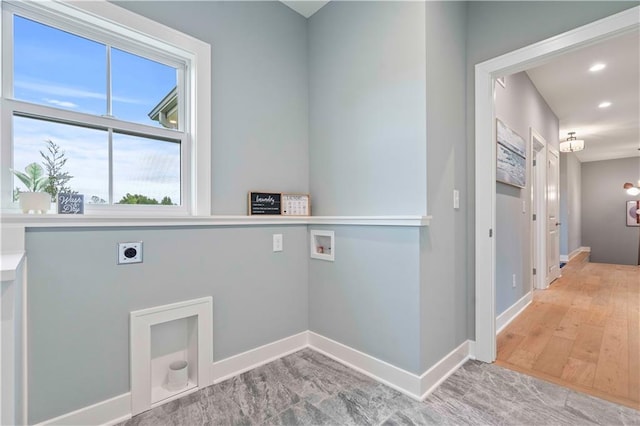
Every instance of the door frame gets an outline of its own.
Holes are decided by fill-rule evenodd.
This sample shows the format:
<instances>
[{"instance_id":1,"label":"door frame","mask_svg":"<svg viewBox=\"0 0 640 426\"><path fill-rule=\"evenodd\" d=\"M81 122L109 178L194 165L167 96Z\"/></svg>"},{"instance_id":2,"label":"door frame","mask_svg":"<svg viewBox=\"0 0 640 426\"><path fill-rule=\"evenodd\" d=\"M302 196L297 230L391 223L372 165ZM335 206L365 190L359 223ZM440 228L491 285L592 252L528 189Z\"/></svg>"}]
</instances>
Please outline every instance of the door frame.
<instances>
[{"instance_id":1,"label":"door frame","mask_svg":"<svg viewBox=\"0 0 640 426\"><path fill-rule=\"evenodd\" d=\"M496 78L502 76L526 70L573 50L635 30L640 26L640 5L627 10L489 60L475 65L475 264L475 355L477 359L486 362L493 362L496 358L495 293L496 247L493 235L496 225L496 195L495 191L496 165L496 149L494 128L495 112L493 98Z\"/></svg>"},{"instance_id":2,"label":"door frame","mask_svg":"<svg viewBox=\"0 0 640 426\"><path fill-rule=\"evenodd\" d=\"M546 282L546 252L544 243L546 235L543 218L546 218L546 173L544 167L546 163L547 142L543 136L532 127L530 127L531 179L532 184L531 191L531 213L536 215L536 220L531 219L531 266L537 270L535 276L532 270L531 289L544 289L547 287ZM533 161L537 163L533 167Z\"/></svg>"}]
</instances>

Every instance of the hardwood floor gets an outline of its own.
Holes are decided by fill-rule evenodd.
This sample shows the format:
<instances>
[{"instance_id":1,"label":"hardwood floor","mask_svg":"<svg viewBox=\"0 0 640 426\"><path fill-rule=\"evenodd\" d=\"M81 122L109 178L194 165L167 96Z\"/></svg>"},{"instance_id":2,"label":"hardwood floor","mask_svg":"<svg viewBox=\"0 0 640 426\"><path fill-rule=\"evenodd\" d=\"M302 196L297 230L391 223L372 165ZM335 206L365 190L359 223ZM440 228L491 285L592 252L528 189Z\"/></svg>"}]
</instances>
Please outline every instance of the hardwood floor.
<instances>
[{"instance_id":1,"label":"hardwood floor","mask_svg":"<svg viewBox=\"0 0 640 426\"><path fill-rule=\"evenodd\" d=\"M586 252L575 258L562 269L562 277L557 280L546 290L535 290L532 303L498 335L498 352L496 364L582 392L640 410L640 266L631 266L589 263Z\"/></svg>"}]
</instances>

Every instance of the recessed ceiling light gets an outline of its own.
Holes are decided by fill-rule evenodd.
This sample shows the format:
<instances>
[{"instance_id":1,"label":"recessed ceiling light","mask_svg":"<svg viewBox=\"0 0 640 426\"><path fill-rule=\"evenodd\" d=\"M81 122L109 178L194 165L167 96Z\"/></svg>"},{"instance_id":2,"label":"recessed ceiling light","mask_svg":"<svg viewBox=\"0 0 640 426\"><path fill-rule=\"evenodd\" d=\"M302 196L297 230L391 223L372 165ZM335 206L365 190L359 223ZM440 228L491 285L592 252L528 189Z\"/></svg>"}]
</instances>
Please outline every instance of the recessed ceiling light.
<instances>
[{"instance_id":1,"label":"recessed ceiling light","mask_svg":"<svg viewBox=\"0 0 640 426\"><path fill-rule=\"evenodd\" d=\"M612 105L612 103L608 101L604 101L606 102L602 102L597 106L600 108L606 108Z\"/></svg>"},{"instance_id":2,"label":"recessed ceiling light","mask_svg":"<svg viewBox=\"0 0 640 426\"><path fill-rule=\"evenodd\" d=\"M589 71L594 72L600 71L606 67L606 64L602 63L596 63L589 68Z\"/></svg>"}]
</instances>

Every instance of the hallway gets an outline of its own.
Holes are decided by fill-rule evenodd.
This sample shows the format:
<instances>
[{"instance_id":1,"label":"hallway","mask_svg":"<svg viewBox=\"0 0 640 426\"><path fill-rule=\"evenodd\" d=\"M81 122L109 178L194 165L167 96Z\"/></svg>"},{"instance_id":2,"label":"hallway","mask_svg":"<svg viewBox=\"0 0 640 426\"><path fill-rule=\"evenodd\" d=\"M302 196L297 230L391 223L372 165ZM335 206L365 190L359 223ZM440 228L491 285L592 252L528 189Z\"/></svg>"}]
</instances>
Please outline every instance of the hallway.
<instances>
[{"instance_id":1,"label":"hallway","mask_svg":"<svg viewBox=\"0 0 640 426\"><path fill-rule=\"evenodd\" d=\"M532 303L498 335L498 352L496 364L517 371L585 393L640 410L640 267L634 266L588 263L588 253L582 253L562 268L562 277L557 280L546 290L535 290Z\"/></svg>"}]
</instances>

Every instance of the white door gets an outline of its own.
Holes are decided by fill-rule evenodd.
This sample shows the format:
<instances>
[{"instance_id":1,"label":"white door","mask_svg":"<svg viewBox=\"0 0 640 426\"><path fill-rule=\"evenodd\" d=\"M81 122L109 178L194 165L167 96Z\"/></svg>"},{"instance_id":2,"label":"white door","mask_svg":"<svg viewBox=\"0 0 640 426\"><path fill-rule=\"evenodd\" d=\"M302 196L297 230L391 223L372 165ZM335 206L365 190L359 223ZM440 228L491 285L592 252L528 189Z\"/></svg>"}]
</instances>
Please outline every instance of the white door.
<instances>
[{"instance_id":1,"label":"white door","mask_svg":"<svg viewBox=\"0 0 640 426\"><path fill-rule=\"evenodd\" d=\"M547 158L547 255L547 284L549 284L560 276L559 241L559 163L558 152L549 147Z\"/></svg>"}]
</instances>

